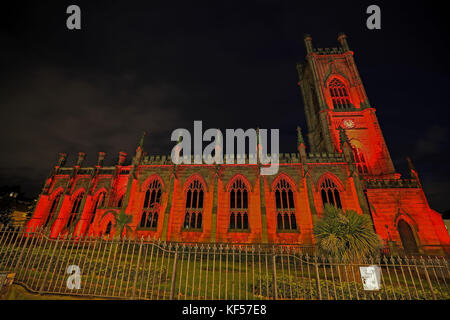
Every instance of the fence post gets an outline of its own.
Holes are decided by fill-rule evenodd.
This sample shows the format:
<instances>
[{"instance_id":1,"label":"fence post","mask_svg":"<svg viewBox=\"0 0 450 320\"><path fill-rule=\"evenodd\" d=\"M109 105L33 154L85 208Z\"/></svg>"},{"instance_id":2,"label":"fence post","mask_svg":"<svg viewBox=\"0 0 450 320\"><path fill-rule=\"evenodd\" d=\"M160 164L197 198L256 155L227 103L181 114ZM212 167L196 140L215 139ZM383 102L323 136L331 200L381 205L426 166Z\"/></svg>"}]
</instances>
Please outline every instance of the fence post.
<instances>
[{"instance_id":1,"label":"fence post","mask_svg":"<svg viewBox=\"0 0 450 320\"><path fill-rule=\"evenodd\" d=\"M273 299L276 300L277 298L277 281L276 266L276 262L275 245L273 248L272 265L273 281Z\"/></svg>"},{"instance_id":2,"label":"fence post","mask_svg":"<svg viewBox=\"0 0 450 320\"><path fill-rule=\"evenodd\" d=\"M425 262L425 261L421 255L421 260L425 273L426 279L430 289L433 299L433 300L437 300L437 298L434 292L432 284L429 276Z\"/></svg>"},{"instance_id":3,"label":"fence post","mask_svg":"<svg viewBox=\"0 0 450 320\"><path fill-rule=\"evenodd\" d=\"M320 283L319 269L318 266L318 257L316 256L314 256L314 262L316 277L316 282L318 293L319 299L322 300L322 297Z\"/></svg>"},{"instance_id":4,"label":"fence post","mask_svg":"<svg viewBox=\"0 0 450 320\"><path fill-rule=\"evenodd\" d=\"M174 295L175 287L177 272L178 251L178 244L176 244L175 255L173 265L172 276L170 294L169 299L172 300ZM181 283L180 284L181 286Z\"/></svg>"}]
</instances>

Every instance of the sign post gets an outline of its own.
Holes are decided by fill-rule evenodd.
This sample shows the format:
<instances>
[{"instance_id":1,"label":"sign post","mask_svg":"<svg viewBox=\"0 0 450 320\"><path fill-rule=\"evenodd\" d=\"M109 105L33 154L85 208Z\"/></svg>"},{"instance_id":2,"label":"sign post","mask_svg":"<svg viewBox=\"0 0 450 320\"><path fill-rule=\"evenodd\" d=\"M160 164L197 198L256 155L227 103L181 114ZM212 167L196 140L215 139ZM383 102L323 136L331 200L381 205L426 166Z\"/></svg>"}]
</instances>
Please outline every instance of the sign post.
<instances>
[{"instance_id":1,"label":"sign post","mask_svg":"<svg viewBox=\"0 0 450 320\"><path fill-rule=\"evenodd\" d=\"M373 291L380 290L381 284L381 269L379 266L375 265L371 265L371 266L364 267L360 267L360 272L363 286L364 290L371 291Z\"/></svg>"}]
</instances>

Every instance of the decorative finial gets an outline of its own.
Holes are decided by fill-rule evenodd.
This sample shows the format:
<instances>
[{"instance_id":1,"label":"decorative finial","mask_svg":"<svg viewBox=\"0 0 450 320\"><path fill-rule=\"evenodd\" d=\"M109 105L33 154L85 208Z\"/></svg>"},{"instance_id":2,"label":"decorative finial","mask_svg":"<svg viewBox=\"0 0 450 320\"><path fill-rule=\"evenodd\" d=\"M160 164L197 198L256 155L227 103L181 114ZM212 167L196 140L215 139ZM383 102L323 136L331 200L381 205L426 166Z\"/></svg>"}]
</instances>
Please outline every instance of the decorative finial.
<instances>
[{"instance_id":1,"label":"decorative finial","mask_svg":"<svg viewBox=\"0 0 450 320\"><path fill-rule=\"evenodd\" d=\"M57 164L59 167L63 167L65 165L67 157L67 153L59 153L58 156L58 164Z\"/></svg>"},{"instance_id":2,"label":"decorative finial","mask_svg":"<svg viewBox=\"0 0 450 320\"><path fill-rule=\"evenodd\" d=\"M305 34L304 37L304 41L307 53L308 54L312 52L313 50L312 42L312 38L310 34Z\"/></svg>"},{"instance_id":3,"label":"decorative finial","mask_svg":"<svg viewBox=\"0 0 450 320\"><path fill-rule=\"evenodd\" d=\"M143 149L145 134L146 136L146 131L144 131L140 140L139 145L140 148Z\"/></svg>"},{"instance_id":4,"label":"decorative finial","mask_svg":"<svg viewBox=\"0 0 450 320\"><path fill-rule=\"evenodd\" d=\"M119 153L118 165L120 166L124 165L127 155L127 153L126 153L122 151L120 152Z\"/></svg>"},{"instance_id":5,"label":"decorative finial","mask_svg":"<svg viewBox=\"0 0 450 320\"><path fill-rule=\"evenodd\" d=\"M299 147L302 143L304 146L304 140L302 135L301 128L300 126L297 126L297 131L298 145Z\"/></svg>"},{"instance_id":6,"label":"decorative finial","mask_svg":"<svg viewBox=\"0 0 450 320\"><path fill-rule=\"evenodd\" d=\"M98 152L98 155L97 166L103 166L103 162L106 156L106 153L104 152Z\"/></svg>"},{"instance_id":7,"label":"decorative finial","mask_svg":"<svg viewBox=\"0 0 450 320\"><path fill-rule=\"evenodd\" d=\"M409 156L407 157L406 157L408 164L409 169L411 178L418 180L419 180L418 174Z\"/></svg>"},{"instance_id":8,"label":"decorative finial","mask_svg":"<svg viewBox=\"0 0 450 320\"><path fill-rule=\"evenodd\" d=\"M346 142L350 144L349 138L348 137L344 129L340 126L339 127L339 132L340 144L342 148L342 145Z\"/></svg>"},{"instance_id":9,"label":"decorative finial","mask_svg":"<svg viewBox=\"0 0 450 320\"><path fill-rule=\"evenodd\" d=\"M409 156L406 157L408 163L408 167L410 171L416 171L414 166Z\"/></svg>"},{"instance_id":10,"label":"decorative finial","mask_svg":"<svg viewBox=\"0 0 450 320\"><path fill-rule=\"evenodd\" d=\"M337 39L339 42L341 46L344 51L348 51L350 50L346 39L348 37L345 35L346 34L342 32L338 34L338 38Z\"/></svg>"},{"instance_id":11,"label":"decorative finial","mask_svg":"<svg viewBox=\"0 0 450 320\"><path fill-rule=\"evenodd\" d=\"M86 153L82 152L80 152L78 153L78 157L77 161L76 166L79 166L79 168L82 164L86 156Z\"/></svg>"}]
</instances>

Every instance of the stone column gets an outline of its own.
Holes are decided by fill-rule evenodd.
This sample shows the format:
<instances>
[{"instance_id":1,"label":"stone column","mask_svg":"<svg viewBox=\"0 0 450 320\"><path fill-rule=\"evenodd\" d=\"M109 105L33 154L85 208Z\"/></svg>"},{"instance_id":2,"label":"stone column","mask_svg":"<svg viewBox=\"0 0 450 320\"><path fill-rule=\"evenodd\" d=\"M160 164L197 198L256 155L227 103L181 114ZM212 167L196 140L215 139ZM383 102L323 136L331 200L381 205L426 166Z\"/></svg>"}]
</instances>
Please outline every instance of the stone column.
<instances>
[{"instance_id":1,"label":"stone column","mask_svg":"<svg viewBox=\"0 0 450 320\"><path fill-rule=\"evenodd\" d=\"M219 174L217 173L214 178L213 202L211 221L211 231L210 242L216 242L217 228L217 208L218 198Z\"/></svg>"},{"instance_id":2,"label":"stone column","mask_svg":"<svg viewBox=\"0 0 450 320\"><path fill-rule=\"evenodd\" d=\"M168 240L167 235L168 232L169 218L172 206L173 199L173 195L175 191L174 189L176 185L176 177L173 175L171 175L169 185L169 191L167 203L164 213L163 224L161 236L162 241L166 241Z\"/></svg>"},{"instance_id":3,"label":"stone column","mask_svg":"<svg viewBox=\"0 0 450 320\"><path fill-rule=\"evenodd\" d=\"M268 243L267 226L266 206L265 203L265 182L263 177L259 176L260 197L261 209L261 217L262 237L262 243Z\"/></svg>"},{"instance_id":4,"label":"stone column","mask_svg":"<svg viewBox=\"0 0 450 320\"><path fill-rule=\"evenodd\" d=\"M306 176L306 184L308 199L309 206L312 214L313 226L317 221L318 217L317 212L314 201L313 188L311 181L311 178L308 176Z\"/></svg>"}]
</instances>

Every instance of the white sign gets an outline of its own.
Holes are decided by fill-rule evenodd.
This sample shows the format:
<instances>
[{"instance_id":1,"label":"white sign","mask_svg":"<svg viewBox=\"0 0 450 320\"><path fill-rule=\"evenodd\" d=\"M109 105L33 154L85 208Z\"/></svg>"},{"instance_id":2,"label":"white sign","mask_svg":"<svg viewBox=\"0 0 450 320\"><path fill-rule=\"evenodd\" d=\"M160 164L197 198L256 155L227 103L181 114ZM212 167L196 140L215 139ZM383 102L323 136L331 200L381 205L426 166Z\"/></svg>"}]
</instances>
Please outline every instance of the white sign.
<instances>
[{"instance_id":1,"label":"white sign","mask_svg":"<svg viewBox=\"0 0 450 320\"><path fill-rule=\"evenodd\" d=\"M362 282L364 290L372 291L376 290L380 290L381 282L381 270L379 266L375 265L371 265L371 266L364 267L360 267L360 270Z\"/></svg>"}]
</instances>

